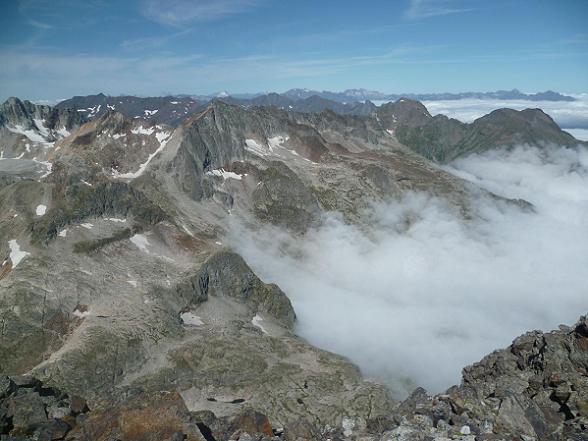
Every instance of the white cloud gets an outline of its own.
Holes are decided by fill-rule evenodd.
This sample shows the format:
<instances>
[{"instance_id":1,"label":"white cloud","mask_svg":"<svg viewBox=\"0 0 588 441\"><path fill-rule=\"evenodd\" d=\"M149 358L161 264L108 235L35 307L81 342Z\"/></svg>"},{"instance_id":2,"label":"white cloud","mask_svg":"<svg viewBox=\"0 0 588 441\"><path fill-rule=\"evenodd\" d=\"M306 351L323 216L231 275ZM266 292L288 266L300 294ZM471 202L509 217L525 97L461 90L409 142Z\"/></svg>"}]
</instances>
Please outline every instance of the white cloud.
<instances>
[{"instance_id":1,"label":"white cloud","mask_svg":"<svg viewBox=\"0 0 588 441\"><path fill-rule=\"evenodd\" d=\"M189 34L191 30L185 29L178 32L157 36L123 40L120 45L121 48L127 51L133 51L149 49L150 50L164 46L172 41Z\"/></svg>"},{"instance_id":2,"label":"white cloud","mask_svg":"<svg viewBox=\"0 0 588 441\"><path fill-rule=\"evenodd\" d=\"M552 329L560 323L571 323L588 310L588 285L584 276L588 263L588 192L588 149L540 149L526 147L507 153L492 152L467 158L452 164L452 171L504 196L527 199L535 204L535 212L524 211L515 206L483 198L471 202L478 216L465 222L454 209L442 200L415 193L407 194L400 202L375 206L370 213L371 228L349 226L335 218L329 219L323 227L300 239L270 227L245 234L237 227L225 243L232 243L264 280L277 283L291 297L299 319L297 332L312 343L350 358L369 376L388 383L400 394L417 384L438 392L458 382L461 368L495 349L507 346L517 335L532 329Z\"/></svg>"},{"instance_id":3,"label":"white cloud","mask_svg":"<svg viewBox=\"0 0 588 441\"><path fill-rule=\"evenodd\" d=\"M566 131L579 140L588 141L588 129L576 128L574 129L566 129Z\"/></svg>"},{"instance_id":4,"label":"white cloud","mask_svg":"<svg viewBox=\"0 0 588 441\"><path fill-rule=\"evenodd\" d=\"M404 12L407 19L414 20L422 19L439 16L464 12L473 10L469 8L462 8L456 7L456 0L410 0L408 9Z\"/></svg>"},{"instance_id":5,"label":"white cloud","mask_svg":"<svg viewBox=\"0 0 588 441\"><path fill-rule=\"evenodd\" d=\"M260 0L169 0L164 2L157 0L144 0L142 13L148 18L164 25L181 26L191 22L216 20L226 16L245 12L260 4Z\"/></svg>"},{"instance_id":6,"label":"white cloud","mask_svg":"<svg viewBox=\"0 0 588 441\"><path fill-rule=\"evenodd\" d=\"M27 23L32 26L36 28L45 30L53 28L52 27L52 26L46 23L36 20L32 19L28 19Z\"/></svg>"}]
</instances>

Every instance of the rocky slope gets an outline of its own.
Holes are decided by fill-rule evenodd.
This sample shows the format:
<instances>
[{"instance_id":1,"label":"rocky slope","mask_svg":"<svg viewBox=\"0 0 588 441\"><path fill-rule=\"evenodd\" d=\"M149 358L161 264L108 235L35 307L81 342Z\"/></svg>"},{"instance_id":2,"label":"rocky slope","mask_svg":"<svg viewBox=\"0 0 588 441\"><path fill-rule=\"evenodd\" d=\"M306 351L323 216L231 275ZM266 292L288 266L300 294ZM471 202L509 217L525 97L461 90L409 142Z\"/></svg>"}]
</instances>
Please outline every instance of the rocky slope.
<instances>
[{"instance_id":1,"label":"rocky slope","mask_svg":"<svg viewBox=\"0 0 588 441\"><path fill-rule=\"evenodd\" d=\"M399 406L383 386L363 379L357 368L343 358L311 346L294 334L295 312L286 294L277 286L265 283L223 242L232 221L253 226L268 223L298 235L323 222L327 213L337 213L347 222L369 229L363 210L376 200L395 201L408 191L426 192L444 198L464 219L480 216L470 202L473 198L499 198L443 171L397 134L436 122L419 103L402 99L370 116L341 115L331 111L300 113L269 107L244 108L216 100L174 128L140 118L130 118L111 109L83 123L79 113L37 106L11 99L1 107L2 143L12 158L0 160L0 370L16 379L2 380L0 426L15 435L55 430L69 439L226 439L239 429L259 435L238 435L244 440L279 435L284 439L356 438L365 432L374 439L411 439L428 434L455 434L455 428L468 426L472 433L491 430L505 437L524 426L529 440L578 428L548 411L544 398L537 397L541 422L516 420L509 427L494 410L496 403L515 409L503 389L510 389L524 410L533 407L538 357L500 359L501 370L493 372L493 361L465 371L464 384L454 391L466 414L453 405L441 419L411 410L409 401ZM509 111L482 121L475 148L494 148L529 136L536 141L557 142L558 129L541 114ZM580 349L568 360L560 350L553 353L553 362L581 397L585 378L585 348L582 324L554 336ZM32 159L19 158L13 130L17 126L44 134ZM70 410L50 415L49 407L67 407L73 395L83 396L92 412L84 417ZM418 392L412 399L417 410L433 408L441 398L429 398ZM529 204L507 200L503 202L525 210ZM30 168L30 163L45 165L42 173ZM495 385L496 392L482 390L482 385ZM19 379L26 374L42 382ZM450 147L462 151L462 140ZM63 126L70 133L56 136Z\"/></svg>"},{"instance_id":2,"label":"rocky slope","mask_svg":"<svg viewBox=\"0 0 588 441\"><path fill-rule=\"evenodd\" d=\"M89 409L83 397L68 394L42 384L39 380L24 376L0 378L0 433L16 435L12 439L24 439L17 435L33 435L34 439L69 440L99 439L152 440L316 440L320 439L377 441L414 440L584 440L588 431L588 316L584 316L573 326L545 333L534 331L516 338L508 348L496 351L480 361L464 369L462 384L452 387L442 394L432 396L419 387L408 398L382 415L343 418L341 427L313 424L304 419L290 422L284 426L273 426L267 416L246 405L220 416L218 411L190 411L184 396L176 393L164 395L158 393L147 395L142 391L134 391L120 404L101 410ZM237 399L223 405L235 408ZM314 385L306 381L301 388L310 388Z\"/></svg>"}]
</instances>

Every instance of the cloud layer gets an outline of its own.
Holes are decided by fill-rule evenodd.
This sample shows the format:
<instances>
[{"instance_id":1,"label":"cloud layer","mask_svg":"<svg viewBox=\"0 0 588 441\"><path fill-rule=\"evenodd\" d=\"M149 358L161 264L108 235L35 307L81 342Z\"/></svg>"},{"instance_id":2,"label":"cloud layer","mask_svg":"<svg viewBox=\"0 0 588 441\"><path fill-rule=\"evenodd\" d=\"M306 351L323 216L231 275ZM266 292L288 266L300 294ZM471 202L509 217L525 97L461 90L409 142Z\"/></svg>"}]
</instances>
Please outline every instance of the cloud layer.
<instances>
[{"instance_id":1,"label":"cloud layer","mask_svg":"<svg viewBox=\"0 0 588 441\"><path fill-rule=\"evenodd\" d=\"M254 232L235 229L230 240L264 280L278 283L291 298L299 318L297 332L314 344L346 356L358 365L367 376L388 383L400 397L419 384L433 391L440 391L459 381L461 368L495 349L508 345L515 336L532 329L551 329L562 323L570 323L588 310L588 285L585 274L588 263L588 192L588 150L518 148L511 152L494 152L462 159L447 169L503 196L527 199L535 204L535 213L491 199L472 201L477 217L467 222L442 200L415 193L407 194L400 202L375 206L370 212L373 230L368 234L335 218L328 219L324 227L309 233L302 241L270 227Z\"/></svg>"}]
</instances>

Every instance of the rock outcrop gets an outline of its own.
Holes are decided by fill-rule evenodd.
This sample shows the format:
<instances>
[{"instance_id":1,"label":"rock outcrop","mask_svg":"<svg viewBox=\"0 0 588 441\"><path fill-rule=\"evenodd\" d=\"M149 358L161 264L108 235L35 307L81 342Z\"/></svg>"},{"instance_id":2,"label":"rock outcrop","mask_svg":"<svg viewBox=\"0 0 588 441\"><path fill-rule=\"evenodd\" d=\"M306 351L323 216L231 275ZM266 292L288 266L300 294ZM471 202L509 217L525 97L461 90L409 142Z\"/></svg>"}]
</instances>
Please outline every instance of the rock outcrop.
<instances>
[{"instance_id":1,"label":"rock outcrop","mask_svg":"<svg viewBox=\"0 0 588 441\"><path fill-rule=\"evenodd\" d=\"M462 385L452 387L442 394L431 396L422 388L418 388L403 402L379 415L351 416L351 407L340 410L344 416L336 426L322 424L320 420L302 418L283 425L259 411L259 404L248 404L245 399L237 399L226 396L224 405L219 403L218 398L208 397L209 402L218 403L217 414L209 410L190 410L191 402L184 392L148 393L139 389L130 389L124 401L109 407L90 411L83 397L67 394L47 385L32 377L0 377L0 438L8 440L25 439L72 440L124 439L128 441L173 440L269 440L310 441L324 439L338 440L387 441L415 440L444 441L452 439L465 441L558 440L583 441L588 431L588 316L584 316L573 326L546 333L534 331L516 338L508 348L496 351L475 364L464 368ZM232 413L222 413L223 406L235 407ZM307 379L302 388L314 387L313 380Z\"/></svg>"},{"instance_id":2,"label":"rock outcrop","mask_svg":"<svg viewBox=\"0 0 588 441\"><path fill-rule=\"evenodd\" d=\"M382 435L378 440L442 440L451 439L474 440L586 440L588 432L588 316L583 316L573 327L562 326L559 330L548 332L533 331L516 338L508 348L493 352L479 362L464 368L462 384L449 389L443 394L430 396L422 389L416 389L407 400L401 403L391 418L382 423L397 426Z\"/></svg>"}]
</instances>

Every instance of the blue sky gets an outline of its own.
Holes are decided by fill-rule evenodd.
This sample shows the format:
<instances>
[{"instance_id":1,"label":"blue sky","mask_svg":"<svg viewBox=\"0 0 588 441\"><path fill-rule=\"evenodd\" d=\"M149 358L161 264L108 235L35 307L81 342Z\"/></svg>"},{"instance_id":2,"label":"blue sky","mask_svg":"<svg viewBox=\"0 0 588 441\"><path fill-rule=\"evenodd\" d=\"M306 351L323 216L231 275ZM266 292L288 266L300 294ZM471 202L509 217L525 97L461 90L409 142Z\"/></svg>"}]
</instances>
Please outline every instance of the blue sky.
<instances>
[{"instance_id":1,"label":"blue sky","mask_svg":"<svg viewBox=\"0 0 588 441\"><path fill-rule=\"evenodd\" d=\"M233 92L284 91L292 87L332 90L360 87L388 92L437 92L480 91L517 88L530 92L551 89L566 92L588 92L588 0L376 0L370 1L310 0L0 0L0 99L15 95L23 98L51 100L89 93L156 95L167 93L203 94L223 90Z\"/></svg>"}]
</instances>

